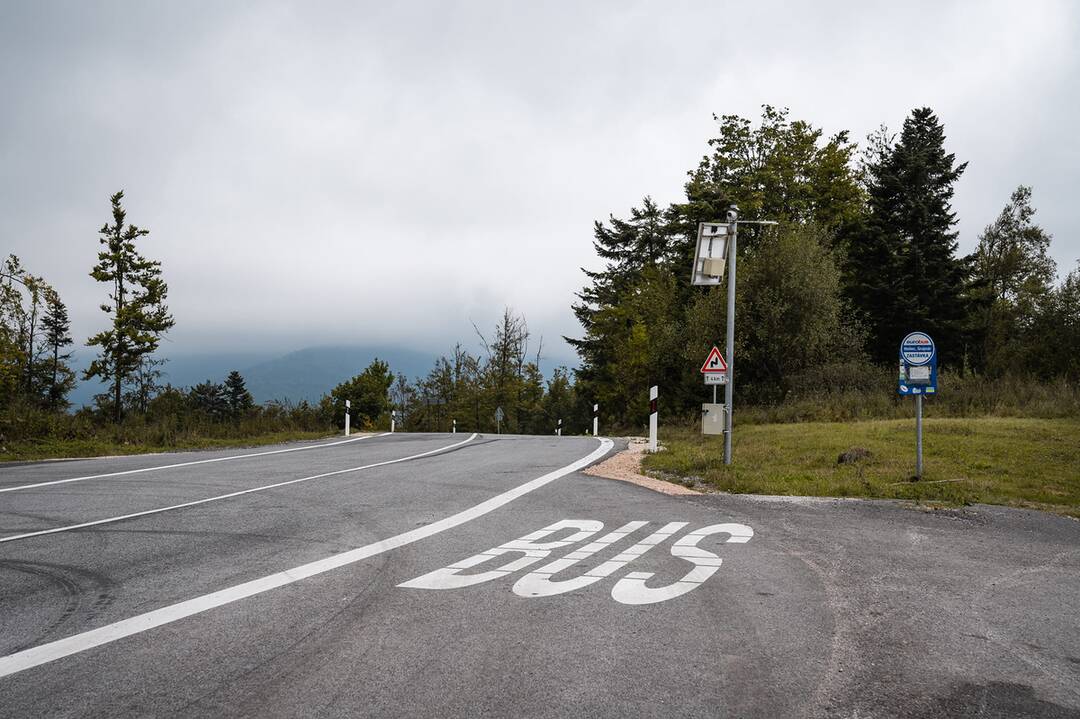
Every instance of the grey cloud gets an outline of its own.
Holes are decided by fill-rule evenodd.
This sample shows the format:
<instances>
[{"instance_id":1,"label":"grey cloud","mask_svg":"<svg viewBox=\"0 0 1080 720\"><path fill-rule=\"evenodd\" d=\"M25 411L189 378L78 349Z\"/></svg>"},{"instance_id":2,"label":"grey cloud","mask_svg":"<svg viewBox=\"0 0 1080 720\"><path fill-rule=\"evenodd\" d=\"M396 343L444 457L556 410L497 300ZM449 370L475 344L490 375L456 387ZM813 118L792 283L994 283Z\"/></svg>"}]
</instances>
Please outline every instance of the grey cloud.
<instances>
[{"instance_id":1,"label":"grey cloud","mask_svg":"<svg viewBox=\"0 0 1080 720\"><path fill-rule=\"evenodd\" d=\"M583 281L578 267L598 265L590 244L592 220L623 212L647 193L664 202L677 199L687 170L706 152L714 112L755 116L761 103L790 106L793 115L860 139L882 122L897 128L912 106L931 105L946 124L951 149L971 164L956 193L963 251L968 251L1019 182L1034 185L1039 220L1055 235L1054 254L1066 272L1080 255L1072 192L1077 183L1077 12L1069 3L830 4L428 2L424 3L24 3L0 5L0 77L6 103L0 126L0 237L34 270L60 286L82 338L100 325L99 289L87 276L111 191L125 187L130 219L153 230L144 252L163 261L177 321L170 349L236 349L240 345L286 349L324 342L388 342L437 351L472 334L470 319L488 326L505 303L525 313L552 352L571 357L557 336L578 332L568 304Z\"/></svg>"}]
</instances>

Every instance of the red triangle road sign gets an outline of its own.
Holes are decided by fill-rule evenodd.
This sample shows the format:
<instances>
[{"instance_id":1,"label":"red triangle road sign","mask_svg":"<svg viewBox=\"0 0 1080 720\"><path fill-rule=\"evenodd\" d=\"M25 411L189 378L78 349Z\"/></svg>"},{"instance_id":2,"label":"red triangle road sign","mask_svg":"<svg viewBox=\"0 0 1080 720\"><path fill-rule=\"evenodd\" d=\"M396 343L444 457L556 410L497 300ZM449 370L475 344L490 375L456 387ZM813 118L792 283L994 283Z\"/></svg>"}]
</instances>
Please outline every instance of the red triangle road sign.
<instances>
[{"instance_id":1,"label":"red triangle road sign","mask_svg":"<svg viewBox=\"0 0 1080 720\"><path fill-rule=\"evenodd\" d=\"M714 346L708 356L700 371L702 373L722 373L727 371L727 365L718 348Z\"/></svg>"}]
</instances>

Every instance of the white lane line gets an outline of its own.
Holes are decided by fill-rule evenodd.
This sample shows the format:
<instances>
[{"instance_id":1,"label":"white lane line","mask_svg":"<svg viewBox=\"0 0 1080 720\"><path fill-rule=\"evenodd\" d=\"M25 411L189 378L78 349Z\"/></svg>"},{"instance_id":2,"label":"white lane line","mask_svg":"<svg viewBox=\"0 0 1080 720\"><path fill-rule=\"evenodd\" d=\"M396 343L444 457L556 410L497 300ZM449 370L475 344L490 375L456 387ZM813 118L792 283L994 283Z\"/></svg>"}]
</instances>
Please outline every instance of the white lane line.
<instances>
[{"instance_id":1,"label":"white lane line","mask_svg":"<svg viewBox=\"0 0 1080 720\"><path fill-rule=\"evenodd\" d=\"M474 433L465 440L432 450L402 458L334 471L292 480L256 487L203 499L128 514L109 518L4 537L0 537L0 543L13 541L111 523L198 505L303 482L407 461L423 457L454 448L469 442L478 435Z\"/></svg>"},{"instance_id":2,"label":"white lane line","mask_svg":"<svg viewBox=\"0 0 1080 720\"><path fill-rule=\"evenodd\" d=\"M101 478L114 477L203 464L256 457L326 448L376 437L382 437L391 433L381 433L376 435L364 436L316 445L252 453L193 461L187 462L94 475L0 488L1 493L75 482Z\"/></svg>"},{"instance_id":3,"label":"white lane line","mask_svg":"<svg viewBox=\"0 0 1080 720\"><path fill-rule=\"evenodd\" d=\"M66 638L28 649L0 658L0 678L133 635L215 608L354 563L427 538L478 518L591 463L607 454L614 444L608 438L599 438L600 446L590 454L570 464L489 499L475 506L433 523L372 544L189 600L174 604Z\"/></svg>"}]
</instances>

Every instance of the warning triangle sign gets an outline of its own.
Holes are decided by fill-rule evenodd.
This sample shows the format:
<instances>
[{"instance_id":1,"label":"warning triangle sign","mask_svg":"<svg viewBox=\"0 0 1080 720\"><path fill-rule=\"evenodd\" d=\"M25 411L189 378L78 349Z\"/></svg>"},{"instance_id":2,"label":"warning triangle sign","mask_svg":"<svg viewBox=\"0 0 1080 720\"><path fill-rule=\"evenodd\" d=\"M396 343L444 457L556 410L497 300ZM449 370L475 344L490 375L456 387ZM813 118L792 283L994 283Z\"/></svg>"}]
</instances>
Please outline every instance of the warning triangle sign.
<instances>
[{"instance_id":1,"label":"warning triangle sign","mask_svg":"<svg viewBox=\"0 0 1080 720\"><path fill-rule=\"evenodd\" d=\"M718 348L714 346L708 356L700 371L702 373L722 373L727 371L727 365Z\"/></svg>"}]
</instances>

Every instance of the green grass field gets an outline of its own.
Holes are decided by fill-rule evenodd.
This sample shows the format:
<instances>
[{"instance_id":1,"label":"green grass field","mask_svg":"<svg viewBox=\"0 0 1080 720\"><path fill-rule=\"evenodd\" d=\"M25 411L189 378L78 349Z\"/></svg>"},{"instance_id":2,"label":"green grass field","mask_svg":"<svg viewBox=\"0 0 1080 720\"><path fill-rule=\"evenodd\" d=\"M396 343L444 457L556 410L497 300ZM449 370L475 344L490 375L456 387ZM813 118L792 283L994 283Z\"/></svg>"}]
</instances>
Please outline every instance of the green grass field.
<instances>
[{"instance_id":1,"label":"green grass field","mask_svg":"<svg viewBox=\"0 0 1080 720\"><path fill-rule=\"evenodd\" d=\"M661 428L660 441L665 450L645 457L644 467L650 474L726 492L783 495L895 498L945 504L986 503L1030 507L1080 517L1080 419L988 418L937 418L924 420L924 478L913 483L915 457L915 419L835 423L817 422L736 426L733 444L734 465L724 467L721 436L702 436L697 428ZM837 464L838 455L853 447L869 449L871 457L851 464Z\"/></svg>"},{"instance_id":2,"label":"green grass field","mask_svg":"<svg viewBox=\"0 0 1080 720\"><path fill-rule=\"evenodd\" d=\"M98 438L57 439L53 438L37 441L13 441L5 443L0 450L0 461L23 461L62 458L78 458L181 451L186 450L223 448L230 447L249 447L304 440L313 440L327 437L327 431L303 431L297 430L265 433L241 438L210 438L194 436L179 438L167 445L138 442L120 442Z\"/></svg>"}]
</instances>

